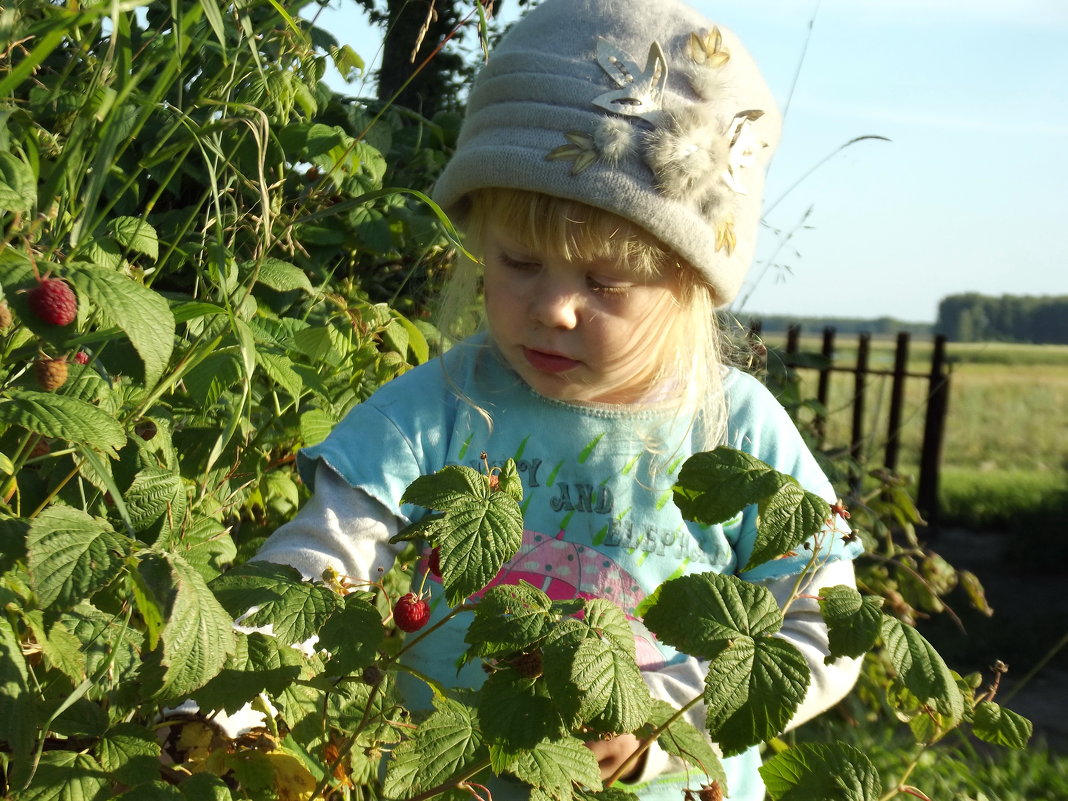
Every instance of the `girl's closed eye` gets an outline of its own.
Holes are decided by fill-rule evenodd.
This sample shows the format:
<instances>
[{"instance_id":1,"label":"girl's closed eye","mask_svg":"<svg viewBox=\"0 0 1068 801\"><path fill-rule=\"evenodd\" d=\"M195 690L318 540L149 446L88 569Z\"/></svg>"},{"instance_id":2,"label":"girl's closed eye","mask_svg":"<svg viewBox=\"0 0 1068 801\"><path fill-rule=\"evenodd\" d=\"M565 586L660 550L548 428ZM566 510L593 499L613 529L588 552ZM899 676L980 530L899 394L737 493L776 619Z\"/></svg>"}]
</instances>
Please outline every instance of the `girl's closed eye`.
<instances>
[{"instance_id":1,"label":"girl's closed eye","mask_svg":"<svg viewBox=\"0 0 1068 801\"><path fill-rule=\"evenodd\" d=\"M497 259L501 265L512 270L525 272L535 270L539 267L538 262L534 260L518 254L513 254L500 250L497 254Z\"/></svg>"},{"instance_id":2,"label":"girl's closed eye","mask_svg":"<svg viewBox=\"0 0 1068 801\"><path fill-rule=\"evenodd\" d=\"M610 295L624 295L630 291L633 287L634 283L626 279L596 274L591 274L587 276L587 284L592 291L599 294Z\"/></svg>"}]
</instances>

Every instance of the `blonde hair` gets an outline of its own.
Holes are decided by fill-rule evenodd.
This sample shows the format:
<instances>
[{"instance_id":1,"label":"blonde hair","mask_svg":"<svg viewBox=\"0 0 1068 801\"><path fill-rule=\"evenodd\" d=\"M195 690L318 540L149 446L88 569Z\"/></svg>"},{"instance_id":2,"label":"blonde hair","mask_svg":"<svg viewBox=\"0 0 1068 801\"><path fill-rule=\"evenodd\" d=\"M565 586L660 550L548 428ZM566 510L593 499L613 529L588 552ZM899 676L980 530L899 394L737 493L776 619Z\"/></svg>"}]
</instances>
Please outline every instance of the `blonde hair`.
<instances>
[{"instance_id":1,"label":"blonde hair","mask_svg":"<svg viewBox=\"0 0 1068 801\"><path fill-rule=\"evenodd\" d=\"M513 239L565 260L587 262L608 259L625 264L643 278L655 278L674 271L679 285L677 312L664 332L661 356L651 383L674 381L680 390L676 412L692 414L700 449L709 449L725 441L727 410L722 384L723 360L720 324L714 290L699 274L641 227L614 214L580 202L522 190L492 188L472 192L458 222L465 235L465 246L473 259L461 253L447 283L437 315L440 331L457 341L484 328L485 317L481 301L481 248L490 222Z\"/></svg>"}]
</instances>

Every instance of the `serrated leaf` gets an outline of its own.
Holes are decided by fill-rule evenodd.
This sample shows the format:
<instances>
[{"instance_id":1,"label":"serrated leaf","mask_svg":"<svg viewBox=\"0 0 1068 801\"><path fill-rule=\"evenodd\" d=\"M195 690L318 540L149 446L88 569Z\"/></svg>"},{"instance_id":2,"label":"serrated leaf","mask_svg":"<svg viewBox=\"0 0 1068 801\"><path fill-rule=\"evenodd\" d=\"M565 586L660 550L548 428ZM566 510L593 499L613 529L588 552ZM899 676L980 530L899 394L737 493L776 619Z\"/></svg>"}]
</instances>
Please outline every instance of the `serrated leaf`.
<instances>
[{"instance_id":1,"label":"serrated leaf","mask_svg":"<svg viewBox=\"0 0 1068 801\"><path fill-rule=\"evenodd\" d=\"M332 655L326 669L337 676L352 673L371 664L376 658L378 647L385 634L381 615L373 605L355 595L349 595L344 598L344 607L333 615L320 629L317 647L329 651Z\"/></svg>"},{"instance_id":2,"label":"serrated leaf","mask_svg":"<svg viewBox=\"0 0 1068 801\"><path fill-rule=\"evenodd\" d=\"M267 376L282 388L293 400L299 400L304 388L304 383L301 377L293 368L292 360L283 355L268 352L259 347L256 352L257 362Z\"/></svg>"},{"instance_id":3,"label":"serrated leaf","mask_svg":"<svg viewBox=\"0 0 1068 801\"><path fill-rule=\"evenodd\" d=\"M534 647L546 633L554 618L550 613L551 602L545 593L524 581L516 585L498 585L487 591L477 606L474 616L464 640L470 644L469 654L473 656L496 656L525 651Z\"/></svg>"},{"instance_id":4,"label":"serrated leaf","mask_svg":"<svg viewBox=\"0 0 1068 801\"><path fill-rule=\"evenodd\" d=\"M321 410L313 409L300 415L300 434L302 442L306 447L318 444L326 438L338 422L334 417Z\"/></svg>"},{"instance_id":5,"label":"serrated leaf","mask_svg":"<svg viewBox=\"0 0 1068 801\"><path fill-rule=\"evenodd\" d=\"M146 386L153 386L167 367L173 348L175 329L174 317L166 300L156 292L123 274L90 266L79 266L70 276L81 300L90 304L108 325L116 326L124 332L143 361Z\"/></svg>"},{"instance_id":6,"label":"serrated leaf","mask_svg":"<svg viewBox=\"0 0 1068 801\"><path fill-rule=\"evenodd\" d=\"M158 778L160 770L159 760L161 749L154 733L148 728L132 723L120 723L107 731L96 746L96 754L102 769L113 776L116 781L128 785L140 784Z\"/></svg>"},{"instance_id":7,"label":"serrated leaf","mask_svg":"<svg viewBox=\"0 0 1068 801\"><path fill-rule=\"evenodd\" d=\"M787 482L787 478L753 456L721 445L714 450L693 455L682 466L674 490L674 499L685 519L710 525L719 524L731 519L747 506L758 502L772 494Z\"/></svg>"},{"instance_id":8,"label":"serrated leaf","mask_svg":"<svg viewBox=\"0 0 1068 801\"><path fill-rule=\"evenodd\" d=\"M820 801L824 799L838 801L876 801L883 790L878 772L864 753L844 743L804 744L789 749L767 760L759 770L773 801Z\"/></svg>"},{"instance_id":9,"label":"serrated leaf","mask_svg":"<svg viewBox=\"0 0 1068 801\"><path fill-rule=\"evenodd\" d=\"M117 451L126 443L126 435L121 425L107 412L87 402L53 393L13 389L6 392L10 401L0 404L0 424L14 424L46 437L85 445L102 451L112 458L117 458Z\"/></svg>"},{"instance_id":10,"label":"serrated leaf","mask_svg":"<svg viewBox=\"0 0 1068 801\"><path fill-rule=\"evenodd\" d=\"M20 801L91 801L103 793L108 783L108 777L99 764L91 755L68 751L47 751L42 755L29 788L19 795Z\"/></svg>"},{"instance_id":11,"label":"serrated leaf","mask_svg":"<svg viewBox=\"0 0 1068 801\"><path fill-rule=\"evenodd\" d=\"M107 226L108 230L119 244L127 249L144 255L153 260L158 259L158 235L152 225L139 218L127 216L123 216L112 219Z\"/></svg>"},{"instance_id":12,"label":"serrated leaf","mask_svg":"<svg viewBox=\"0 0 1068 801\"><path fill-rule=\"evenodd\" d=\"M487 477L470 468L462 466L449 466L434 474L417 478L405 491L401 501L441 512L445 517L439 544L445 557L442 561L442 580L448 603L454 606L484 587L497 575L506 561L515 555L522 543L523 519L517 501L511 494L493 490Z\"/></svg>"},{"instance_id":13,"label":"serrated leaf","mask_svg":"<svg viewBox=\"0 0 1068 801\"><path fill-rule=\"evenodd\" d=\"M196 569L176 554L162 554L157 557L166 562L170 569L173 590L168 608L167 621L161 634L163 678L160 693L164 700L182 699L205 684L218 673L235 647L232 617L227 614Z\"/></svg>"},{"instance_id":14,"label":"serrated leaf","mask_svg":"<svg viewBox=\"0 0 1068 801\"><path fill-rule=\"evenodd\" d=\"M537 743L534 748L521 754L512 766L512 770L519 779L549 794L552 798L567 801L573 797L572 785L579 785L596 792L602 789L600 771L597 760L592 751L577 739L569 737L557 740L547 740Z\"/></svg>"},{"instance_id":15,"label":"serrated leaf","mask_svg":"<svg viewBox=\"0 0 1068 801\"><path fill-rule=\"evenodd\" d=\"M27 541L28 559L31 581L40 606L68 609L113 581L120 571L128 548L127 541L106 524L77 509L52 505L43 511L31 525Z\"/></svg>"},{"instance_id":16,"label":"serrated leaf","mask_svg":"<svg viewBox=\"0 0 1068 801\"><path fill-rule=\"evenodd\" d=\"M564 731L563 723L551 699L537 688L535 683L521 677L512 669L503 669L491 674L483 685L479 701L479 716L487 742L501 744L514 752L523 749L532 748L542 739L559 737Z\"/></svg>"},{"instance_id":17,"label":"serrated leaf","mask_svg":"<svg viewBox=\"0 0 1068 801\"><path fill-rule=\"evenodd\" d=\"M144 637L140 632L128 626L114 616L106 614L87 603L83 602L59 616L59 620L78 638L86 655L86 670L96 681L96 689L103 693L133 679L139 670L140 663L138 650Z\"/></svg>"},{"instance_id":18,"label":"serrated leaf","mask_svg":"<svg viewBox=\"0 0 1068 801\"><path fill-rule=\"evenodd\" d=\"M791 480L783 484L770 496L760 501L756 536L753 551L742 571L747 571L797 548L808 539L820 532L830 515L830 506L823 498L802 488ZM821 551L827 546L818 542Z\"/></svg>"},{"instance_id":19,"label":"serrated leaf","mask_svg":"<svg viewBox=\"0 0 1068 801\"><path fill-rule=\"evenodd\" d=\"M26 558L26 543L30 522L20 518L2 518L0 522L0 574L7 572L18 562Z\"/></svg>"},{"instance_id":20,"label":"serrated leaf","mask_svg":"<svg viewBox=\"0 0 1068 801\"><path fill-rule=\"evenodd\" d=\"M987 742L1016 749L1025 748L1032 735L1033 726L1031 721L1015 712L990 701L983 701L976 707L973 722L973 733L979 738Z\"/></svg>"},{"instance_id":21,"label":"serrated leaf","mask_svg":"<svg viewBox=\"0 0 1068 801\"><path fill-rule=\"evenodd\" d=\"M114 797L115 801L180 801L184 798L181 789L158 778L157 780L141 784Z\"/></svg>"},{"instance_id":22,"label":"serrated leaf","mask_svg":"<svg viewBox=\"0 0 1068 801\"><path fill-rule=\"evenodd\" d=\"M406 798L442 784L473 764L484 751L476 710L453 699L440 697L435 700L435 711L419 726L413 739L404 742L394 750L389 766L383 790L386 797Z\"/></svg>"},{"instance_id":23,"label":"serrated leaf","mask_svg":"<svg viewBox=\"0 0 1068 801\"><path fill-rule=\"evenodd\" d=\"M758 637L775 634L782 626L782 613L768 589L732 576L708 572L677 578L664 583L657 590L656 601L647 611L644 617L645 625L662 641L690 655L708 659L714 658L728 641L741 636Z\"/></svg>"},{"instance_id":24,"label":"serrated leaf","mask_svg":"<svg viewBox=\"0 0 1068 801\"><path fill-rule=\"evenodd\" d=\"M236 348L225 348L212 353L186 374L183 380L190 397L201 408L209 408L215 404L223 394L243 380L245 374L242 370L241 358Z\"/></svg>"},{"instance_id":25,"label":"serrated leaf","mask_svg":"<svg viewBox=\"0 0 1068 801\"><path fill-rule=\"evenodd\" d=\"M578 714L581 719L604 731L629 732L645 722L650 698L648 689L632 656L606 641L588 637L577 647L571 667L571 681L581 692Z\"/></svg>"},{"instance_id":26,"label":"serrated leaf","mask_svg":"<svg viewBox=\"0 0 1068 801\"><path fill-rule=\"evenodd\" d=\"M904 686L922 703L931 705L940 713L955 723L961 720L964 710L963 697L951 672L938 652L916 629L884 614L882 621L882 636L886 655Z\"/></svg>"},{"instance_id":27,"label":"serrated leaf","mask_svg":"<svg viewBox=\"0 0 1068 801\"><path fill-rule=\"evenodd\" d=\"M430 355L429 345L423 332L413 323L405 317L398 315L396 319L398 323L404 327L407 333L407 347L414 359L416 364L421 364L427 361Z\"/></svg>"},{"instance_id":28,"label":"serrated leaf","mask_svg":"<svg viewBox=\"0 0 1068 801\"><path fill-rule=\"evenodd\" d=\"M232 801L233 796L227 784L221 778L210 773L205 772L195 774L181 783L180 787L184 798L190 801Z\"/></svg>"},{"instance_id":29,"label":"serrated leaf","mask_svg":"<svg viewBox=\"0 0 1068 801\"><path fill-rule=\"evenodd\" d=\"M747 748L781 734L804 698L810 681L810 672L803 655L789 642L776 637L744 638L733 640L710 664L706 678L704 695L707 711L707 726L714 741L718 743L725 757L740 753Z\"/></svg>"},{"instance_id":30,"label":"serrated leaf","mask_svg":"<svg viewBox=\"0 0 1068 801\"><path fill-rule=\"evenodd\" d=\"M187 500L186 491L180 476L171 471L159 468L150 467L138 472L124 496L132 524L139 531L146 529L161 517L166 516L165 524L167 529L172 529L180 525L185 515Z\"/></svg>"},{"instance_id":31,"label":"serrated leaf","mask_svg":"<svg viewBox=\"0 0 1068 801\"><path fill-rule=\"evenodd\" d=\"M716 780L724 790L728 789L726 775L721 762L706 734L699 731L683 718L679 717L658 735L657 741L661 748L668 753L685 760L702 771L709 780ZM668 702L654 699L650 707L647 723L634 732L639 739L645 739L651 737L654 730L664 725L678 710Z\"/></svg>"},{"instance_id":32,"label":"serrated leaf","mask_svg":"<svg viewBox=\"0 0 1068 801\"><path fill-rule=\"evenodd\" d=\"M281 292L301 290L310 294L315 292L310 280L305 272L291 263L272 257L267 257L260 262L256 273L257 281L274 290ZM247 262L241 267L246 271L256 269L257 265L253 262Z\"/></svg>"},{"instance_id":33,"label":"serrated leaf","mask_svg":"<svg viewBox=\"0 0 1068 801\"><path fill-rule=\"evenodd\" d=\"M271 625L274 636L284 643L290 645L304 642L319 632L323 625L342 605L342 599L326 586L303 581L299 573L291 567L258 561L244 564L229 571L213 581L211 586L224 608L246 625L255 627Z\"/></svg>"},{"instance_id":34,"label":"serrated leaf","mask_svg":"<svg viewBox=\"0 0 1068 801\"><path fill-rule=\"evenodd\" d=\"M262 692L266 692L273 697L280 695L300 675L303 656L296 649L271 637L255 632L247 635L237 632L234 652L219 673L191 696L204 710L223 710L231 715Z\"/></svg>"},{"instance_id":35,"label":"serrated leaf","mask_svg":"<svg viewBox=\"0 0 1068 801\"><path fill-rule=\"evenodd\" d=\"M29 674L18 638L6 616L0 616L0 741L6 742L10 748L17 764L28 765L34 741L37 724L33 700L36 692L29 687Z\"/></svg>"},{"instance_id":36,"label":"serrated leaf","mask_svg":"<svg viewBox=\"0 0 1068 801\"><path fill-rule=\"evenodd\" d=\"M36 179L31 167L13 154L6 152L0 152L0 210L7 212L25 212L30 210L37 201L37 190Z\"/></svg>"},{"instance_id":37,"label":"serrated leaf","mask_svg":"<svg viewBox=\"0 0 1068 801\"><path fill-rule=\"evenodd\" d=\"M81 648L81 644L77 637L69 631L61 621L50 621L46 623L43 613L39 610L28 610L23 613L23 618L33 633L36 641L48 663L68 677L71 681L72 685L76 686L86 678L86 657Z\"/></svg>"},{"instance_id":38,"label":"serrated leaf","mask_svg":"<svg viewBox=\"0 0 1068 801\"><path fill-rule=\"evenodd\" d=\"M610 641L613 646L632 658L636 658L636 651L634 641L634 633L628 622L626 616L620 608L610 601L603 599L590 599L585 602L585 621L588 626Z\"/></svg>"},{"instance_id":39,"label":"serrated leaf","mask_svg":"<svg viewBox=\"0 0 1068 801\"><path fill-rule=\"evenodd\" d=\"M830 655L824 659L828 663L841 656L855 658L862 656L874 647L881 630L883 597L863 596L854 588L845 584L819 589L819 605L822 617L828 626Z\"/></svg>"}]
</instances>

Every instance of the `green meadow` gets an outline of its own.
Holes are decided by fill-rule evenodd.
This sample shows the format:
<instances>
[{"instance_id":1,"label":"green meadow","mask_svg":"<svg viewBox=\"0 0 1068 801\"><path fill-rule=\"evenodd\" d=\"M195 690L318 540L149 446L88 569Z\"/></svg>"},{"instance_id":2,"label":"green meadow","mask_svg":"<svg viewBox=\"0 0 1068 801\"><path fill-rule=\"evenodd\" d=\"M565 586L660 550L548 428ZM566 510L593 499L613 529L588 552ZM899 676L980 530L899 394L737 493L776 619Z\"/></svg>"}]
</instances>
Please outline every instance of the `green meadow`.
<instances>
[{"instance_id":1,"label":"green meadow","mask_svg":"<svg viewBox=\"0 0 1068 801\"><path fill-rule=\"evenodd\" d=\"M994 343L949 343L950 390L942 456L941 504L946 521L981 528L998 528L1022 513L1064 511L1068 472L1068 346ZM914 475L918 468L930 382L925 376L906 379L898 471ZM875 468L884 462L892 378L870 374L866 384L864 463ZM831 378L825 447L849 447L855 386L853 374L835 371ZM894 338L872 339L868 368L891 370L894 362ZM919 339L910 343L908 372L926 375L930 368L932 342ZM857 337L844 335L837 343L835 365L842 367L856 366ZM815 397L817 371L801 369L802 396ZM821 343L819 337L804 337L801 351L819 354ZM811 408L801 411L802 422L815 416Z\"/></svg>"}]
</instances>

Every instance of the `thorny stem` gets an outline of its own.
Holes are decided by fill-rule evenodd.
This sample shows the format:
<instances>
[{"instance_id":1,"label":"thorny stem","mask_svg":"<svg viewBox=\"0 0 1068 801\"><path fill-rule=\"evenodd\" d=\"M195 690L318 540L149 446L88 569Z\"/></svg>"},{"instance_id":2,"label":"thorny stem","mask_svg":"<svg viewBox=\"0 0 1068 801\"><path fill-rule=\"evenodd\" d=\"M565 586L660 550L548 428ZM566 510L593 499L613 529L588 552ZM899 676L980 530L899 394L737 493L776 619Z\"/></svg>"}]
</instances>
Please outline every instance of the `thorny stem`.
<instances>
[{"instance_id":1,"label":"thorny stem","mask_svg":"<svg viewBox=\"0 0 1068 801\"><path fill-rule=\"evenodd\" d=\"M651 746L660 734L667 730L670 725L680 718L689 710L703 700L703 694L695 697L679 709L661 725L655 728L648 738L641 742L640 746L607 778L602 781L605 788L609 787L623 776L629 774L634 768L639 760Z\"/></svg>"},{"instance_id":2,"label":"thorny stem","mask_svg":"<svg viewBox=\"0 0 1068 801\"><path fill-rule=\"evenodd\" d=\"M381 680L372 685L361 719L353 732L339 749L337 755L327 767L322 778L309 797L309 801L311 801L320 795L327 787L341 762L354 746L356 740L362 732L368 721L373 701L381 686Z\"/></svg>"}]
</instances>

